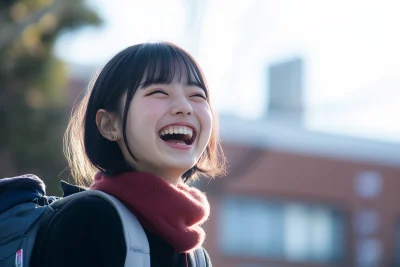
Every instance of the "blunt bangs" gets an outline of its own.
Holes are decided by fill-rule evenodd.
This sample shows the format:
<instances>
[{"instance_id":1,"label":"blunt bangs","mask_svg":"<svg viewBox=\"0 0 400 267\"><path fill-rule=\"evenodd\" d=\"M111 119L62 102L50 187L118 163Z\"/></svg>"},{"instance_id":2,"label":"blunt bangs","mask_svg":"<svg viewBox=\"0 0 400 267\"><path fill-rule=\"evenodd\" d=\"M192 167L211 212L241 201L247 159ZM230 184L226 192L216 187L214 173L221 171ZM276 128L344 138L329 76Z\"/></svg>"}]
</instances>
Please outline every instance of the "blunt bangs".
<instances>
[{"instance_id":1,"label":"blunt bangs","mask_svg":"<svg viewBox=\"0 0 400 267\"><path fill-rule=\"evenodd\" d=\"M192 57L176 47L171 45L160 43L149 44L138 51L138 53L143 53L144 59L142 62L141 71L140 71L143 75L140 85L141 88L145 88L153 84L169 84L176 78L180 83L186 77L187 84L197 86L203 89L207 96L207 87L202 74L195 61Z\"/></svg>"}]
</instances>

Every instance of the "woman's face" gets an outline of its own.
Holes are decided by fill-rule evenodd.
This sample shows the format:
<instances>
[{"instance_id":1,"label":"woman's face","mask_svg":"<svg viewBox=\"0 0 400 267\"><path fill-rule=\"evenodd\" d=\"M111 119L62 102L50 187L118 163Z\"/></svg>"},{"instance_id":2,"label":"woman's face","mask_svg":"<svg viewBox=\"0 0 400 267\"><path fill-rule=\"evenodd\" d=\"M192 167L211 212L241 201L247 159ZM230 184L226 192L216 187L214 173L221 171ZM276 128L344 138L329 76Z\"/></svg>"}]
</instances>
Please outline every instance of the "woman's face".
<instances>
[{"instance_id":1,"label":"woman's face","mask_svg":"<svg viewBox=\"0 0 400 267\"><path fill-rule=\"evenodd\" d=\"M212 129L212 114L204 90L197 86L188 84L187 80L175 78L170 84L154 84L144 88L138 88L131 101L127 117L126 133L131 151L137 157L138 161L132 159L122 139L119 142L125 158L129 164L139 171L151 172L173 183L177 182L183 173L190 169L196 164L207 145L209 141ZM122 107L125 103L126 96L122 100Z\"/></svg>"}]
</instances>

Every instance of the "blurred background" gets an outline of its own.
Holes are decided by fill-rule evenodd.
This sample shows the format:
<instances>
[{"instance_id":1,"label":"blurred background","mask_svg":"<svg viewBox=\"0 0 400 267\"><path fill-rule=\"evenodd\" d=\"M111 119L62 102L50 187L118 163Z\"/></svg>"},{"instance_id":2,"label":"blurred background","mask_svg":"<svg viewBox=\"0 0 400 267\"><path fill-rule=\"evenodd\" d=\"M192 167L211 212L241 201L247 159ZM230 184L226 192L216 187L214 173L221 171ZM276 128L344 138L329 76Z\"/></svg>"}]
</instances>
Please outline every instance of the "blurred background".
<instances>
[{"instance_id":1,"label":"blurred background","mask_svg":"<svg viewBox=\"0 0 400 267\"><path fill-rule=\"evenodd\" d=\"M198 59L205 72L220 119L222 145L228 160L228 176L210 181L202 179L194 184L207 193L212 206L212 214L205 226L208 236L205 246L211 255L214 266L254 267L317 266L357 266L361 267L400 266L400 104L400 40L398 36L400 21L400 2L385 0L318 1L314 0L255 0L239 1L217 0L68 0L5 0L0 2L0 138L0 178L26 173L34 173L46 181L48 195L60 195L59 179L71 180L63 154L62 139L72 107L79 99L94 72L103 66L115 53L132 44L150 41L171 41L183 47Z\"/></svg>"}]
</instances>

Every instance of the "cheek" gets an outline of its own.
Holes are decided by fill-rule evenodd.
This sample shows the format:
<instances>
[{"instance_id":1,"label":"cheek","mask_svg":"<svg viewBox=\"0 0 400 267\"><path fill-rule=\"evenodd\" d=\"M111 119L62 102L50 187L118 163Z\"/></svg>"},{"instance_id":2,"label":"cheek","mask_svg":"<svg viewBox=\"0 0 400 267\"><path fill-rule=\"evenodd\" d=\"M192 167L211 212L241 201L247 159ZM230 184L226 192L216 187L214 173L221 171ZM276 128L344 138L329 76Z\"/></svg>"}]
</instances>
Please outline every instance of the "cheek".
<instances>
[{"instance_id":1,"label":"cheek","mask_svg":"<svg viewBox=\"0 0 400 267\"><path fill-rule=\"evenodd\" d=\"M138 136L138 133L149 134L149 130L153 132L159 119L162 117L165 112L165 109L163 105L160 101L156 101L152 100L148 101L142 101L133 101L129 110L128 120L127 124L127 128L130 132L130 134L136 134L133 136Z\"/></svg>"},{"instance_id":2,"label":"cheek","mask_svg":"<svg viewBox=\"0 0 400 267\"><path fill-rule=\"evenodd\" d=\"M151 123L153 128L155 127L157 122L164 116L167 108L166 105L165 101L161 101L157 99L153 99L143 103L142 107L136 112L143 118L141 118L144 124L145 123L146 124Z\"/></svg>"},{"instance_id":3,"label":"cheek","mask_svg":"<svg viewBox=\"0 0 400 267\"><path fill-rule=\"evenodd\" d=\"M202 128L202 130L206 136L209 136L211 133L213 121L213 118L212 113L208 105L207 106L199 108L197 112Z\"/></svg>"}]
</instances>

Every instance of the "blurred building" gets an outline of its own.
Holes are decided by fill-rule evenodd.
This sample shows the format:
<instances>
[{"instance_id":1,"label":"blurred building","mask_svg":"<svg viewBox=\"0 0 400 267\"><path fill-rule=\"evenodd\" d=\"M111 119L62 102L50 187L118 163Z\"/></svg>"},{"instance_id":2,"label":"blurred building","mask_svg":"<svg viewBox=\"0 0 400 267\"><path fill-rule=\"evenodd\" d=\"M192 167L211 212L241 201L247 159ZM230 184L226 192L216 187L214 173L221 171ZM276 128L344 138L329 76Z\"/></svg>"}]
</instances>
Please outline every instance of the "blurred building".
<instances>
[{"instance_id":1,"label":"blurred building","mask_svg":"<svg viewBox=\"0 0 400 267\"><path fill-rule=\"evenodd\" d=\"M302 127L303 106L302 59L293 59L270 67L268 71L269 97L268 109L263 119L254 121L245 121L227 116L221 117L221 135L224 151L228 161L228 176L211 181L201 180L197 185L207 193L212 207L212 216L206 224L207 240L205 246L208 250L215 266L253 267L270 266L358 266L363 267L400 266L400 210L398 190L400 186L400 144L390 143L312 132Z\"/></svg>"},{"instance_id":2,"label":"blurred building","mask_svg":"<svg viewBox=\"0 0 400 267\"><path fill-rule=\"evenodd\" d=\"M211 181L202 181L198 186L208 193L212 208L212 216L205 226L208 234L206 246L216 266L324 266L393 266L395 259L399 265L399 243L400 210L398 189L400 188L400 145L377 142L317 133L285 126L278 123L258 121L240 121L229 118L222 118L221 126L224 133L223 148L228 161L228 176Z\"/></svg>"},{"instance_id":3,"label":"blurred building","mask_svg":"<svg viewBox=\"0 0 400 267\"><path fill-rule=\"evenodd\" d=\"M204 226L207 233L206 247L215 266L224 267L299 266L357 266L361 267L400 266L400 198L397 191L400 186L400 144L383 142L312 132L302 127L302 119L305 108L303 103L302 60L297 58L269 67L268 72L269 96L264 118L256 121L246 121L227 116L221 117L221 137L225 154L228 160L228 176L210 181L205 179L198 181L196 185L207 193L213 210L210 219ZM74 103L81 91L85 88L94 69L71 65L70 104Z\"/></svg>"}]
</instances>

